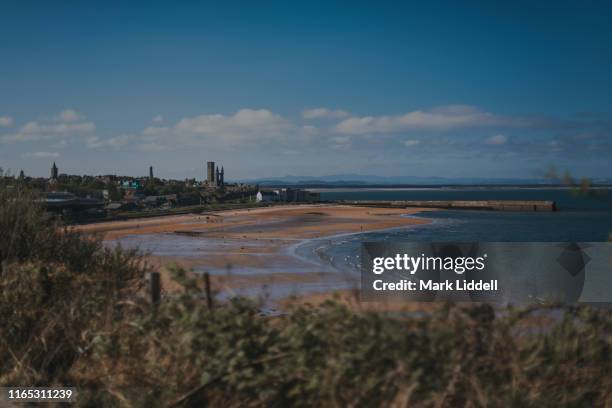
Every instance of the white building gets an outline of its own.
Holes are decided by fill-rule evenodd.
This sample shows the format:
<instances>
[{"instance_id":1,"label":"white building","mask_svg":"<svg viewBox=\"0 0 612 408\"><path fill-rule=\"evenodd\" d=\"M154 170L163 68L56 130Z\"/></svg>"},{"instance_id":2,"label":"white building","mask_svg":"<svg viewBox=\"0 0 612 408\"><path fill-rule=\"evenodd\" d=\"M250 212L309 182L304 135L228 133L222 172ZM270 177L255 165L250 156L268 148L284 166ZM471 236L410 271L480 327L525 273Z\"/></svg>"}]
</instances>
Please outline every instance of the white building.
<instances>
[{"instance_id":1,"label":"white building","mask_svg":"<svg viewBox=\"0 0 612 408\"><path fill-rule=\"evenodd\" d=\"M278 201L283 202L317 202L321 199L319 193L311 192L306 190L290 188L280 188L282 189L270 190L261 190L257 193L256 200L258 202L274 202Z\"/></svg>"},{"instance_id":2,"label":"white building","mask_svg":"<svg viewBox=\"0 0 612 408\"><path fill-rule=\"evenodd\" d=\"M269 191L261 190L257 193L256 198L256 202L271 202L278 201L278 195L273 191Z\"/></svg>"}]
</instances>

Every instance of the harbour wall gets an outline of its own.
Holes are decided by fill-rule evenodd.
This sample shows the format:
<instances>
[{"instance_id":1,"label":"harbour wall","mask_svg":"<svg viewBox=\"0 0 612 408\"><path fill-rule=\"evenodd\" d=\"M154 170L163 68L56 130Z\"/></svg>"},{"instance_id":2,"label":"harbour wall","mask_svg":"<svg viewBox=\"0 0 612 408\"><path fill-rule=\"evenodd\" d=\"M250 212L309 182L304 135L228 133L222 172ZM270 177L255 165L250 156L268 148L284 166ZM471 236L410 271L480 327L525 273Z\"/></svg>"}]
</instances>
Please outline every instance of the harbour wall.
<instances>
[{"instance_id":1,"label":"harbour wall","mask_svg":"<svg viewBox=\"0 0 612 408\"><path fill-rule=\"evenodd\" d=\"M419 200L383 201L363 200L361 201L343 201L344 204L367 206L371 206L397 208L414 207L429 208L452 209L463 209L482 210L505 211L542 212L550 212L558 210L554 201L513 200L468 200L464 201L452 200Z\"/></svg>"}]
</instances>

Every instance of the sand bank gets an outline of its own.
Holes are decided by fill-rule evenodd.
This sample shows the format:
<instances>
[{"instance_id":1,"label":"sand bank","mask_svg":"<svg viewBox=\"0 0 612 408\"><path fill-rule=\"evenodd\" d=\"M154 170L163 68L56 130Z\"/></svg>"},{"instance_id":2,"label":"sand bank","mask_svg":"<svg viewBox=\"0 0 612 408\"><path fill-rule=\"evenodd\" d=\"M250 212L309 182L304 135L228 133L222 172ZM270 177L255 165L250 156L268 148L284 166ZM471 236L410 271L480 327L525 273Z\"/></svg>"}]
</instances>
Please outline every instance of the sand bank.
<instances>
[{"instance_id":1,"label":"sand bank","mask_svg":"<svg viewBox=\"0 0 612 408\"><path fill-rule=\"evenodd\" d=\"M332 236L401 227L425 223L426 219L406 217L422 210L417 208L409 209L379 208L324 204L289 205L140 219L83 225L76 228L86 233L100 233L108 243L118 242L125 246L138 247L149 253L149 259L162 273L162 282L167 290L177 289L169 280L166 272L169 265L174 264L199 272L207 271L211 274L214 289L223 294L242 294L252 296L259 291L277 299L287 297L294 293L318 293L336 290L349 290L356 283L344 281L344 277L321 264L296 257L289 249L306 240Z\"/></svg>"},{"instance_id":2,"label":"sand bank","mask_svg":"<svg viewBox=\"0 0 612 408\"><path fill-rule=\"evenodd\" d=\"M106 239L110 240L129 235L169 232L185 232L206 233L214 236L232 238L269 238L273 239L284 238L310 238L338 234L389 228L426 222L422 220L401 217L405 214L413 214L423 210L418 208L408 209L379 208L322 204L312 204L310 205L293 205L211 212L172 216L126 220L82 225L75 227L84 232L91 233L95 232L104 233Z\"/></svg>"}]
</instances>

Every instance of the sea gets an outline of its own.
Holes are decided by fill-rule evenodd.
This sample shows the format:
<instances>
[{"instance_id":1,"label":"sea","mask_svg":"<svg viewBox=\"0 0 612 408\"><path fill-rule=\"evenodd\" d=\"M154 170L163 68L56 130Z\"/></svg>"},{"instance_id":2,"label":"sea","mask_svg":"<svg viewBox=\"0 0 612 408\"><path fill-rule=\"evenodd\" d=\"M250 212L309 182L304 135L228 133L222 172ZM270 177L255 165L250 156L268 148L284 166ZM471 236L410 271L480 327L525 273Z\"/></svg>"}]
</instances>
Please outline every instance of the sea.
<instances>
[{"instance_id":1,"label":"sea","mask_svg":"<svg viewBox=\"0 0 612 408\"><path fill-rule=\"evenodd\" d=\"M436 188L376 188L352 189L334 188L317 190L323 201L366 200L548 200L555 201L558 212L516 212L460 210L425 211L409 217L429 219L430 223L414 226L357 234L336 236L304 243L295 249L298 256L315 257L339 271L354 274L359 268L360 243L374 241L449 242L605 242L612 238L612 188L603 188L582 192L572 188L498 187L440 187Z\"/></svg>"},{"instance_id":2,"label":"sea","mask_svg":"<svg viewBox=\"0 0 612 408\"><path fill-rule=\"evenodd\" d=\"M459 187L455 188L363 189L336 189L320 190L322 200L336 201L347 200L550 200L556 203L558 212L512 212L461 210L429 211L419 216L434 220L433 224L418 228L414 228L390 233L409 241L450 241L471 242L475 241L516 242L544 241L549 242L580 242L607 241L612 230L612 189L598 189L583 193L571 188L508 188ZM367 234L373 237L379 233Z\"/></svg>"}]
</instances>

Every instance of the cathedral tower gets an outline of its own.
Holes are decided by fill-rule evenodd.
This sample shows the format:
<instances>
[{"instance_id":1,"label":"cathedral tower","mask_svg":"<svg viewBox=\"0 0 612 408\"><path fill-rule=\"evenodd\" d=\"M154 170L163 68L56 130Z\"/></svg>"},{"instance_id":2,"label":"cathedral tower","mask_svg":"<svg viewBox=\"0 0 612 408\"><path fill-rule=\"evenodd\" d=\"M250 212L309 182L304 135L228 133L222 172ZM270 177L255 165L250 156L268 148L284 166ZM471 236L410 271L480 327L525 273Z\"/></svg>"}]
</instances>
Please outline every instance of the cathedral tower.
<instances>
[{"instance_id":1,"label":"cathedral tower","mask_svg":"<svg viewBox=\"0 0 612 408\"><path fill-rule=\"evenodd\" d=\"M53 180L57 180L58 176L58 169L55 162L54 162L52 167L51 170L50 178Z\"/></svg>"}]
</instances>

